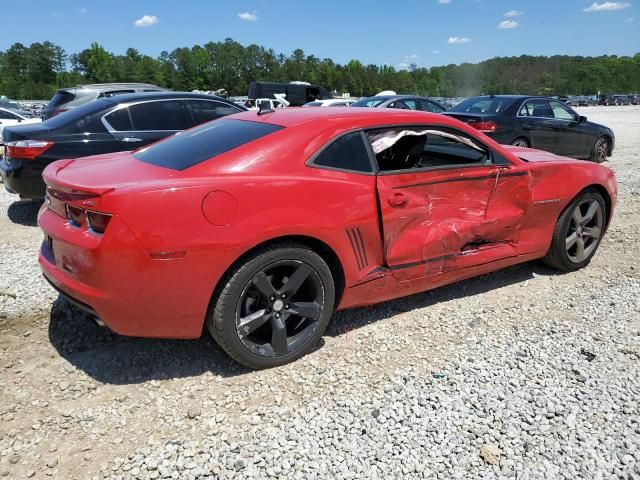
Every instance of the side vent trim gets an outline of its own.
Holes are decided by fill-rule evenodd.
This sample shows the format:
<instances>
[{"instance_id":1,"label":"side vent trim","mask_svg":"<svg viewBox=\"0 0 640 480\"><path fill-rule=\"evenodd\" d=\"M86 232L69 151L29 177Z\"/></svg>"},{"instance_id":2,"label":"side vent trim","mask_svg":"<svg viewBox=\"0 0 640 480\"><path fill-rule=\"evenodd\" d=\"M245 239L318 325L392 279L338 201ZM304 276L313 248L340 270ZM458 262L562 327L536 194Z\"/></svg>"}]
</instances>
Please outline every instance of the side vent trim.
<instances>
[{"instance_id":1,"label":"side vent trim","mask_svg":"<svg viewBox=\"0 0 640 480\"><path fill-rule=\"evenodd\" d=\"M363 237L358 226L347 230L346 232L350 242L358 265L358 269L361 270L368 266L368 260L364 243Z\"/></svg>"}]
</instances>

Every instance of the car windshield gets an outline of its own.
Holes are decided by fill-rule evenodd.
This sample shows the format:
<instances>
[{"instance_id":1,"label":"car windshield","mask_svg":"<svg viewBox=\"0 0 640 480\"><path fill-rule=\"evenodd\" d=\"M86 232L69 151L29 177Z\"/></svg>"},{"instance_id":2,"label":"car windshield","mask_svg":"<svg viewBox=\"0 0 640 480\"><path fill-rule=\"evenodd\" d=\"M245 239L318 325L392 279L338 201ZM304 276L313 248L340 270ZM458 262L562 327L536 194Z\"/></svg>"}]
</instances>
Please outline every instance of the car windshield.
<instances>
[{"instance_id":1,"label":"car windshield","mask_svg":"<svg viewBox=\"0 0 640 480\"><path fill-rule=\"evenodd\" d=\"M277 125L240 120L218 119L172 136L167 139L136 151L133 155L138 160L154 165L177 170L183 170L284 128Z\"/></svg>"},{"instance_id":2,"label":"car windshield","mask_svg":"<svg viewBox=\"0 0 640 480\"><path fill-rule=\"evenodd\" d=\"M85 104L71 110L62 113L47 120L42 124L50 128L58 128L88 116L107 107L111 104L115 105L116 104L112 101L104 99L100 99Z\"/></svg>"},{"instance_id":3,"label":"car windshield","mask_svg":"<svg viewBox=\"0 0 640 480\"><path fill-rule=\"evenodd\" d=\"M303 105L303 107L313 107L322 106L323 104L322 102L318 101L311 101L313 102L309 102Z\"/></svg>"},{"instance_id":4,"label":"car windshield","mask_svg":"<svg viewBox=\"0 0 640 480\"><path fill-rule=\"evenodd\" d=\"M386 97L368 97L370 98L363 99L350 105L353 107L376 107L389 99Z\"/></svg>"},{"instance_id":5,"label":"car windshield","mask_svg":"<svg viewBox=\"0 0 640 480\"><path fill-rule=\"evenodd\" d=\"M468 113L473 113L494 114L501 113L515 100L511 98L487 97L477 97L466 100L451 108L449 111L453 112Z\"/></svg>"},{"instance_id":6,"label":"car windshield","mask_svg":"<svg viewBox=\"0 0 640 480\"><path fill-rule=\"evenodd\" d=\"M6 108L14 110L24 110L23 106L18 103L18 102L7 100L0 100L0 107Z\"/></svg>"}]
</instances>

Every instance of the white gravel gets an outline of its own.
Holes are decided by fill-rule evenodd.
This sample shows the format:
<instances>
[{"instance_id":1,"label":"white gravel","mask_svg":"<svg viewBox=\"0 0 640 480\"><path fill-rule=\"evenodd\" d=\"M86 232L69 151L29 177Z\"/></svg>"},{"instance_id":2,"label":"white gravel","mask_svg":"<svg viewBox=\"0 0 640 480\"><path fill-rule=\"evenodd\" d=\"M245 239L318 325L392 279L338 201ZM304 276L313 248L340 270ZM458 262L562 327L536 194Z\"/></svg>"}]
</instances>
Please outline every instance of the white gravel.
<instances>
[{"instance_id":1,"label":"white gravel","mask_svg":"<svg viewBox=\"0 0 640 480\"><path fill-rule=\"evenodd\" d=\"M34 225L35 206L14 204L15 197L0 193L0 291L17 296L0 295L0 475L6 478L121 479L315 478L368 479L640 479L640 231L640 107L594 107L580 112L615 129L617 148L609 164L616 170L621 190L613 225L589 268L563 276L537 263L527 264L412 297L337 314L320 348L295 364L255 373L234 365L208 338L192 341L129 339L115 336L92 324L84 315L60 302L39 274L35 255L42 235Z\"/></svg>"}]
</instances>

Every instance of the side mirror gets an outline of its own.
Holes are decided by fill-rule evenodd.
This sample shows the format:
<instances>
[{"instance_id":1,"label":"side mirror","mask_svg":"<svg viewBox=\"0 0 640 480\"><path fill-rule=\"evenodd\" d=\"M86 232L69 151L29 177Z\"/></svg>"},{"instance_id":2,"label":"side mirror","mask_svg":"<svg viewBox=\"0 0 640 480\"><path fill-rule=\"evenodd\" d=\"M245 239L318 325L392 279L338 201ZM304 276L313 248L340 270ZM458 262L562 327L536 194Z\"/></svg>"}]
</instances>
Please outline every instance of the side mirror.
<instances>
[{"instance_id":1,"label":"side mirror","mask_svg":"<svg viewBox=\"0 0 640 480\"><path fill-rule=\"evenodd\" d=\"M578 121L578 123L583 123L587 122L587 117L585 116L579 116Z\"/></svg>"},{"instance_id":2,"label":"side mirror","mask_svg":"<svg viewBox=\"0 0 640 480\"><path fill-rule=\"evenodd\" d=\"M16 120L19 122L17 123L22 123L23 120L21 119Z\"/></svg>"}]
</instances>

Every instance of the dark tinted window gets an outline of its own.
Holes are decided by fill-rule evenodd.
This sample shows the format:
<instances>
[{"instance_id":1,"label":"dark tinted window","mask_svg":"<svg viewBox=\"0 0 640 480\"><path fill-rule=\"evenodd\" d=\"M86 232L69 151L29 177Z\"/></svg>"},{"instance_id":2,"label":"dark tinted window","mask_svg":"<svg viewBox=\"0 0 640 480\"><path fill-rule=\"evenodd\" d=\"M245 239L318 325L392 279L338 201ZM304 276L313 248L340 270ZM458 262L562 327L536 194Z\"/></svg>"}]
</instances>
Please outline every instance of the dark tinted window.
<instances>
[{"instance_id":1,"label":"dark tinted window","mask_svg":"<svg viewBox=\"0 0 640 480\"><path fill-rule=\"evenodd\" d=\"M19 118L18 117L11 113L6 111L0 110L0 119L14 120Z\"/></svg>"},{"instance_id":2,"label":"dark tinted window","mask_svg":"<svg viewBox=\"0 0 640 480\"><path fill-rule=\"evenodd\" d=\"M420 100L419 102L420 106L420 110L429 112L434 113L442 113L444 110L444 108L434 102L426 100Z\"/></svg>"},{"instance_id":3,"label":"dark tinted window","mask_svg":"<svg viewBox=\"0 0 640 480\"><path fill-rule=\"evenodd\" d=\"M526 101L521 108L519 112L519 116L526 116L539 117L554 118L553 113L549 107L547 101L542 99Z\"/></svg>"},{"instance_id":4,"label":"dark tinted window","mask_svg":"<svg viewBox=\"0 0 640 480\"><path fill-rule=\"evenodd\" d=\"M167 131L184 130L194 125L184 101L180 100L163 100L161 101L153 101L132 105L129 108L134 130L141 131Z\"/></svg>"},{"instance_id":5,"label":"dark tinted window","mask_svg":"<svg viewBox=\"0 0 640 480\"><path fill-rule=\"evenodd\" d=\"M84 118L93 115L98 112L101 113L108 110L108 108L114 106L114 102L104 99L100 99L85 104L46 120L44 123L48 128L57 128L69 125L80 121Z\"/></svg>"},{"instance_id":6,"label":"dark tinted window","mask_svg":"<svg viewBox=\"0 0 640 480\"><path fill-rule=\"evenodd\" d=\"M176 170L183 170L228 151L282 129L283 127L275 125L247 121L220 119L172 136L165 140L139 150L132 155L139 160L155 165Z\"/></svg>"},{"instance_id":7,"label":"dark tinted window","mask_svg":"<svg viewBox=\"0 0 640 480\"><path fill-rule=\"evenodd\" d=\"M188 100L187 103L192 113L195 124L199 124L225 116L240 112L242 110L217 101L201 100Z\"/></svg>"},{"instance_id":8,"label":"dark tinted window","mask_svg":"<svg viewBox=\"0 0 640 480\"><path fill-rule=\"evenodd\" d=\"M66 91L57 91L49 102L47 107L51 109L55 108L64 104L71 102L75 97L73 93Z\"/></svg>"},{"instance_id":9,"label":"dark tinted window","mask_svg":"<svg viewBox=\"0 0 640 480\"><path fill-rule=\"evenodd\" d=\"M351 105L353 107L376 107L389 99L389 97L369 97L356 102Z\"/></svg>"},{"instance_id":10,"label":"dark tinted window","mask_svg":"<svg viewBox=\"0 0 640 480\"><path fill-rule=\"evenodd\" d=\"M121 108L116 110L105 117L105 119L112 128L117 131L129 131L133 130L128 108Z\"/></svg>"},{"instance_id":11,"label":"dark tinted window","mask_svg":"<svg viewBox=\"0 0 640 480\"><path fill-rule=\"evenodd\" d=\"M117 90L113 91L108 91L100 93L99 98L106 97L108 98L120 95L135 93L135 91L133 90Z\"/></svg>"},{"instance_id":12,"label":"dark tinted window","mask_svg":"<svg viewBox=\"0 0 640 480\"><path fill-rule=\"evenodd\" d=\"M372 172L371 165L367 151L359 131L342 136L328 146L317 156L313 162L314 165L323 166L361 172Z\"/></svg>"},{"instance_id":13,"label":"dark tinted window","mask_svg":"<svg viewBox=\"0 0 640 480\"><path fill-rule=\"evenodd\" d=\"M453 112L478 113L489 113L493 114L502 113L514 100L510 98L488 97L474 97L476 98L471 98L462 102L450 109Z\"/></svg>"}]
</instances>

